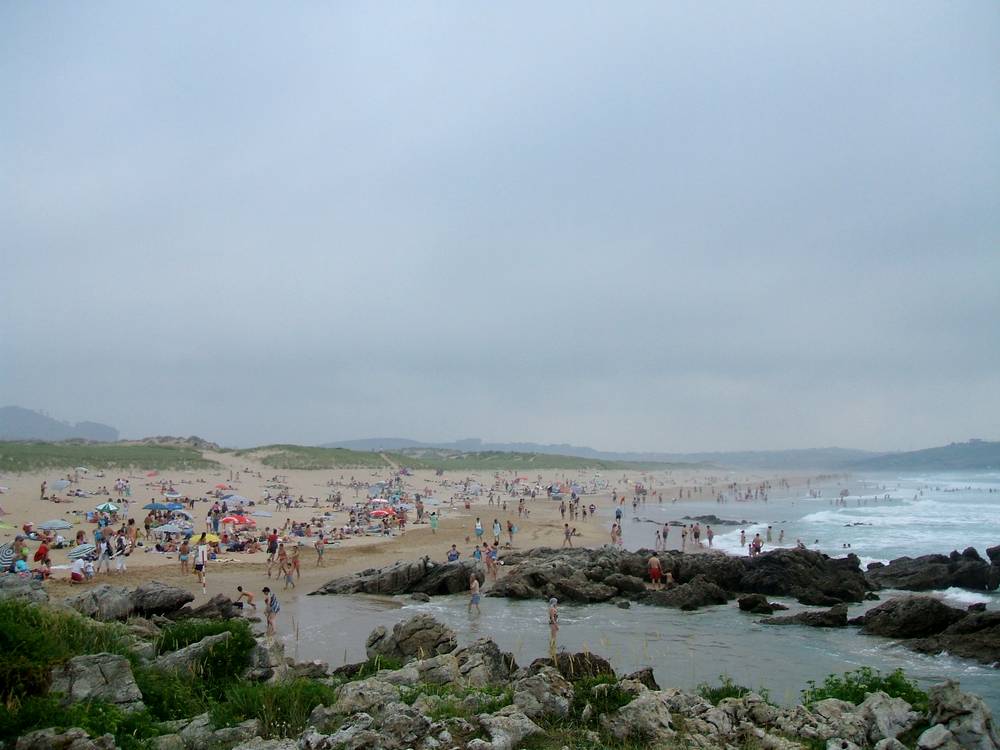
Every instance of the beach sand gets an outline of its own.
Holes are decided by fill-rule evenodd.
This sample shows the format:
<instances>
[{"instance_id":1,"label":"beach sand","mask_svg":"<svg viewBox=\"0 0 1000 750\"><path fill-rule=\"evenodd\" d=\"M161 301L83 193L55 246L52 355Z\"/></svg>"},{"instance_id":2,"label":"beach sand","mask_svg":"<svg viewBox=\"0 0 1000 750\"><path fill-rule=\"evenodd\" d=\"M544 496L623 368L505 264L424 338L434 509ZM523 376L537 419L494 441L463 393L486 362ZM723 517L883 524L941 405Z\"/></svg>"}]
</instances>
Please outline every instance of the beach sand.
<instances>
[{"instance_id":1,"label":"beach sand","mask_svg":"<svg viewBox=\"0 0 1000 750\"><path fill-rule=\"evenodd\" d=\"M563 545L563 522L557 501L540 496L526 501L531 517L517 517L517 499L507 497L507 512L488 504L487 491L495 482L494 472L449 472L439 477L432 471L418 471L404 478L407 491L437 498L440 523L435 535L428 524L413 524L413 512L404 535L352 538L327 547L323 567L317 567L313 538L301 539L301 575L294 590L285 591L277 573L268 580L265 554L224 553L209 564L206 595L193 574L182 575L176 553L155 553L149 545L135 549L127 560L127 573L100 573L91 583L69 584L67 549L51 550L50 559L57 568L46 585L51 596L58 598L104 582L133 587L144 581L157 580L190 589L195 595L195 606L219 592L234 597L237 584L256 593L267 584L287 598L307 594L332 578L402 560L413 560L425 556L442 561L451 544L456 544L464 559L474 547L473 523L480 516L488 539L493 518L498 518L505 529L508 518L519 528L514 539L514 549ZM142 506L153 500L163 501L159 482L169 479L181 494L202 499L220 482L230 483L236 493L259 502L271 478L280 474L293 497L303 496L310 507L278 511L273 504L256 507L274 513L272 518L258 518L258 528L283 525L288 518L302 523L330 508L323 502L331 491L340 490L345 507L355 503L354 489L326 485L328 481L346 483L356 478L366 484L391 478L390 470L278 470L230 453L206 453L205 457L218 461L222 468L206 471L165 471L152 479L140 471L118 474L109 469L102 478L93 473L81 475L78 487L91 491L102 485L112 489L117 476L129 478L132 488L130 516L141 526L145 513ZM575 546L596 547L608 543L612 518L611 492L625 493L629 503L636 480L650 488L650 500L661 492L666 503L683 487L704 487L700 497L706 502L706 513L716 513L715 493L731 482L750 484L777 477L771 474L704 469L651 472L603 471L609 487L599 494L585 495L582 502L598 506L598 515L569 522L580 534L572 539ZM52 470L41 473L5 475L0 482L8 490L0 496L0 505L7 513L1 520L14 528L0 529L0 543L11 541L24 523L63 518L75 525L61 534L71 540L82 527L90 541L95 524L84 522L82 513L107 500L118 504L117 496L93 496L60 503L39 500L40 483L66 476L67 471ZM544 470L530 473L542 486L556 480L586 482L596 477L593 471ZM483 491L467 511L459 500L452 509L449 501L466 478L481 483ZM193 520L196 533L204 529L209 502L197 502ZM336 525L347 524L347 511L335 513ZM669 548L677 548L680 534L671 534ZM805 475L791 478L794 483L805 483ZM513 478L514 472L500 472L500 478ZM356 500L362 502L366 493L361 489ZM319 498L320 508L311 507L314 498ZM29 541L28 548L33 551L38 543Z\"/></svg>"}]
</instances>

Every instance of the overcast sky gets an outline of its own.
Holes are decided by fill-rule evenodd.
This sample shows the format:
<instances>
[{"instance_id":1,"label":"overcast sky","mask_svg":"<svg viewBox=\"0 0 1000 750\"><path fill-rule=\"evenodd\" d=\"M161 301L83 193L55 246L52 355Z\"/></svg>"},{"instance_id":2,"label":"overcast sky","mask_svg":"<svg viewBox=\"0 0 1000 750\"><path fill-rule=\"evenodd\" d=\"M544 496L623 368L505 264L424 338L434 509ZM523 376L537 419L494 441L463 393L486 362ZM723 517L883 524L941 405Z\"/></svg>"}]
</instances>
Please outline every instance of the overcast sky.
<instances>
[{"instance_id":1,"label":"overcast sky","mask_svg":"<svg viewBox=\"0 0 1000 750\"><path fill-rule=\"evenodd\" d=\"M230 445L390 436L570 442L601 448L680 451L829 446L908 449L975 437L1000 438L1000 2L684 3L644 3L256 3L0 3L0 402L113 424L125 435L195 434Z\"/></svg>"}]
</instances>

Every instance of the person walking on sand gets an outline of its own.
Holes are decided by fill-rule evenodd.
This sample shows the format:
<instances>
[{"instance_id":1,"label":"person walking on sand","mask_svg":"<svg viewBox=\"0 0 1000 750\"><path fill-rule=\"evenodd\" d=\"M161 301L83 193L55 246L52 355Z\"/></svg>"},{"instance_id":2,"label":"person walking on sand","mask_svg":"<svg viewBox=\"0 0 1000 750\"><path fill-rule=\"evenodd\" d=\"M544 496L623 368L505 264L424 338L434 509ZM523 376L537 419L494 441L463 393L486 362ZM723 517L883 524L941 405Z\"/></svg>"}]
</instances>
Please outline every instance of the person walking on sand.
<instances>
[{"instance_id":1,"label":"person walking on sand","mask_svg":"<svg viewBox=\"0 0 1000 750\"><path fill-rule=\"evenodd\" d=\"M477 615L481 614L480 605L481 594L480 593L480 584L475 574L471 574L470 577L470 598L468 606L468 612L470 616L474 605Z\"/></svg>"},{"instance_id":2,"label":"person walking on sand","mask_svg":"<svg viewBox=\"0 0 1000 750\"><path fill-rule=\"evenodd\" d=\"M204 594L207 594L207 572L206 570L209 557L209 546L206 537L206 533L202 532L198 541L195 554L195 569Z\"/></svg>"},{"instance_id":3,"label":"person walking on sand","mask_svg":"<svg viewBox=\"0 0 1000 750\"><path fill-rule=\"evenodd\" d=\"M255 595L248 591L244 591L243 587L240 585L236 587L239 593L236 602L241 603L244 599L247 601L244 603L256 612Z\"/></svg>"},{"instance_id":4,"label":"person walking on sand","mask_svg":"<svg viewBox=\"0 0 1000 750\"><path fill-rule=\"evenodd\" d=\"M429 518L432 534L436 534L438 526L438 516L436 511L432 511Z\"/></svg>"},{"instance_id":5,"label":"person walking on sand","mask_svg":"<svg viewBox=\"0 0 1000 750\"><path fill-rule=\"evenodd\" d=\"M271 592L270 587L263 587L262 592L265 596L264 600L266 616L266 636L270 638L274 636L276 632L275 620L277 615L280 611L280 604L275 594Z\"/></svg>"},{"instance_id":6,"label":"person walking on sand","mask_svg":"<svg viewBox=\"0 0 1000 750\"><path fill-rule=\"evenodd\" d=\"M324 565L323 557L326 545L324 535L321 533L314 545L317 553L317 563L316 567L323 567Z\"/></svg>"},{"instance_id":7,"label":"person walking on sand","mask_svg":"<svg viewBox=\"0 0 1000 750\"><path fill-rule=\"evenodd\" d=\"M477 540L482 538L484 530L480 517L477 517L474 525L474 529Z\"/></svg>"},{"instance_id":8,"label":"person walking on sand","mask_svg":"<svg viewBox=\"0 0 1000 750\"><path fill-rule=\"evenodd\" d=\"M284 587L286 590L290 587L295 588L296 585L293 574L293 567L290 559L286 559L279 564L279 568L281 575L284 579Z\"/></svg>"},{"instance_id":9,"label":"person walking on sand","mask_svg":"<svg viewBox=\"0 0 1000 750\"><path fill-rule=\"evenodd\" d=\"M549 600L548 613L548 621L550 632L549 649L551 658L555 661L556 657L557 637L559 628L558 619L558 613L557 608L558 600L554 597Z\"/></svg>"},{"instance_id":10,"label":"person walking on sand","mask_svg":"<svg viewBox=\"0 0 1000 750\"><path fill-rule=\"evenodd\" d=\"M563 542L562 547L567 547L565 546L573 547L572 538L572 532L568 524L564 524L564 538Z\"/></svg>"},{"instance_id":11,"label":"person walking on sand","mask_svg":"<svg viewBox=\"0 0 1000 750\"><path fill-rule=\"evenodd\" d=\"M300 560L300 554L298 544L293 549L291 557L291 566L295 573L296 579L301 579Z\"/></svg>"}]
</instances>

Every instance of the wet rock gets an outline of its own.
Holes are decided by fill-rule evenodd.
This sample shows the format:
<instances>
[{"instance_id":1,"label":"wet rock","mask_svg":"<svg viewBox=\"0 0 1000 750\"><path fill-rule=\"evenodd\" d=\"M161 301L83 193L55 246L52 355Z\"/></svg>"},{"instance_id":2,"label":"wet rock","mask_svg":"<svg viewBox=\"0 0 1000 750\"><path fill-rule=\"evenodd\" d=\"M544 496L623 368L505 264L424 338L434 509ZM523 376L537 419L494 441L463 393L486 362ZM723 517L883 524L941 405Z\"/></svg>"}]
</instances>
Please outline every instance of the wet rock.
<instances>
[{"instance_id":1,"label":"wet rock","mask_svg":"<svg viewBox=\"0 0 1000 750\"><path fill-rule=\"evenodd\" d=\"M410 600L420 602L426 603L431 601L431 597L427 594L422 592L415 592L410 595Z\"/></svg>"},{"instance_id":2,"label":"wet rock","mask_svg":"<svg viewBox=\"0 0 1000 750\"><path fill-rule=\"evenodd\" d=\"M772 617L761 620L762 624L799 624L814 627L847 627L847 604L839 604L829 609L824 611L805 611L789 616Z\"/></svg>"},{"instance_id":3,"label":"wet rock","mask_svg":"<svg viewBox=\"0 0 1000 750\"><path fill-rule=\"evenodd\" d=\"M26 734L18 738L15 746L16 750L117 750L113 735L108 734L92 739L82 728L73 728L62 730L48 728Z\"/></svg>"},{"instance_id":4,"label":"wet rock","mask_svg":"<svg viewBox=\"0 0 1000 750\"><path fill-rule=\"evenodd\" d=\"M381 655L406 661L416 658L424 658L456 650L457 643L454 631L428 614L421 613L394 625L391 633L383 626L379 626L369 634L366 644L366 652L369 658Z\"/></svg>"},{"instance_id":5,"label":"wet rock","mask_svg":"<svg viewBox=\"0 0 1000 750\"><path fill-rule=\"evenodd\" d=\"M643 602L651 605L675 608L687 611L695 610L703 606L711 605L724 604L728 601L728 595L723 589L703 576L698 576L689 582L674 587L670 589L653 591L643 598Z\"/></svg>"},{"instance_id":6,"label":"wet rock","mask_svg":"<svg viewBox=\"0 0 1000 750\"><path fill-rule=\"evenodd\" d=\"M955 550L949 555L933 554L915 558L903 557L892 560L888 565L874 563L868 566L867 579L875 588L889 588L919 591L944 589L955 586L980 591L995 590L1000 582L1000 568L983 560L973 547L959 553Z\"/></svg>"},{"instance_id":7,"label":"wet rock","mask_svg":"<svg viewBox=\"0 0 1000 750\"><path fill-rule=\"evenodd\" d=\"M862 631L868 634L896 638L916 638L935 634L941 632L954 623L966 617L967 613L962 610L947 606L938 599L931 597L902 597L889 600L867 611L862 618Z\"/></svg>"},{"instance_id":8,"label":"wet rock","mask_svg":"<svg viewBox=\"0 0 1000 750\"><path fill-rule=\"evenodd\" d=\"M194 595L188 590L156 581L150 581L139 586L131 594L132 609L136 613L146 617L169 614L175 612L189 602L194 601Z\"/></svg>"},{"instance_id":9,"label":"wet rock","mask_svg":"<svg viewBox=\"0 0 1000 750\"><path fill-rule=\"evenodd\" d=\"M604 577L603 583L616 589L623 594L644 592L646 588L644 580L638 577L619 573L613 573Z\"/></svg>"},{"instance_id":10,"label":"wet rock","mask_svg":"<svg viewBox=\"0 0 1000 750\"><path fill-rule=\"evenodd\" d=\"M539 658L534 660L527 669L527 674L533 674L545 667L555 667L563 677L572 682L582 679L605 675L616 677L615 673L609 662L601 656L588 652L578 652L574 653L560 652L556 656L555 662L549 658Z\"/></svg>"},{"instance_id":11,"label":"wet rock","mask_svg":"<svg viewBox=\"0 0 1000 750\"><path fill-rule=\"evenodd\" d=\"M417 592L432 595L454 594L468 590L470 575L475 574L482 584L485 580L485 573L481 565L472 559L447 563L435 563L426 557L416 561L401 561L379 569L369 569L356 574L334 579L311 594L342 594L363 593L393 595Z\"/></svg>"},{"instance_id":12,"label":"wet rock","mask_svg":"<svg viewBox=\"0 0 1000 750\"><path fill-rule=\"evenodd\" d=\"M161 671L194 671L198 662L205 657L219 644L226 642L232 636L230 632L226 631L215 635L208 636L197 642L172 652L166 653L157 658L152 666Z\"/></svg>"},{"instance_id":13,"label":"wet rock","mask_svg":"<svg viewBox=\"0 0 1000 750\"><path fill-rule=\"evenodd\" d=\"M791 596L803 603L830 606L843 602L861 602L869 587L861 570L858 558L851 553L844 558L831 558L821 553L809 550L791 549L778 549L745 561L746 571L737 583L728 584L735 590L777 596Z\"/></svg>"},{"instance_id":14,"label":"wet rock","mask_svg":"<svg viewBox=\"0 0 1000 750\"><path fill-rule=\"evenodd\" d=\"M907 646L922 653L935 654L946 651L951 655L975 660L986 665L1000 665L1000 612L993 611L971 613L949 626L939 634L922 639L906 642Z\"/></svg>"},{"instance_id":15,"label":"wet rock","mask_svg":"<svg viewBox=\"0 0 1000 750\"><path fill-rule=\"evenodd\" d=\"M738 598L737 602L740 610L756 614L772 614L774 610L766 598L763 594L750 594Z\"/></svg>"},{"instance_id":16,"label":"wet rock","mask_svg":"<svg viewBox=\"0 0 1000 750\"><path fill-rule=\"evenodd\" d=\"M141 691L136 683L128 660L123 656L107 653L80 655L71 659L65 664L52 670L51 692L63 694L71 702L98 700L113 704L127 712L136 711L144 708Z\"/></svg>"},{"instance_id":17,"label":"wet rock","mask_svg":"<svg viewBox=\"0 0 1000 750\"><path fill-rule=\"evenodd\" d=\"M621 609L626 609L626 610L631 608L631 602L628 600L621 600L616 602L615 601L616 606Z\"/></svg>"}]
</instances>

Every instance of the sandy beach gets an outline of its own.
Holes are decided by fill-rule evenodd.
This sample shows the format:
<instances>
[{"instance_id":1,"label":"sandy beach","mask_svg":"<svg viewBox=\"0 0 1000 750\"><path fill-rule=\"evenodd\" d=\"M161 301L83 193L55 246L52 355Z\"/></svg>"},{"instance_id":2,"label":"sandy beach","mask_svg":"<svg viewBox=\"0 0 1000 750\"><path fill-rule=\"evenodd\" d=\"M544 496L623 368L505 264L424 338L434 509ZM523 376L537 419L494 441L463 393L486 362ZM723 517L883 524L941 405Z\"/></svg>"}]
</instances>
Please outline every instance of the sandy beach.
<instances>
[{"instance_id":1,"label":"sandy beach","mask_svg":"<svg viewBox=\"0 0 1000 750\"><path fill-rule=\"evenodd\" d=\"M102 582L131 586L154 579L189 588L196 596L195 604L220 592L234 597L237 584L256 592L269 583L287 598L307 594L331 578L401 560L425 557L442 561L453 543L465 558L474 548L473 522L480 516L488 539L494 517L504 526L511 519L517 527L514 549L562 545L565 521L577 530L573 545L594 547L609 543L612 518L612 492L631 498L636 481L648 487L647 503L668 502L683 490L706 502L706 513L717 512L716 493L733 482L747 486L777 477L757 474L686 470L665 472L608 472L547 470L532 474L531 485L545 486L553 481L608 484L599 493L584 495L583 504L597 506L597 515L573 521L561 518L559 501L546 498L544 491L526 501L530 516L518 518L517 499L495 492L495 505L489 502L488 489L514 476L515 472L447 472L441 476L432 471L418 471L403 477L405 491L435 498L440 524L435 534L428 523L415 524L412 512L404 534L350 538L327 546L322 567L318 567L312 538L289 539L301 545L301 575L294 588L285 591L276 571L272 580L266 576L266 554L224 552L209 564L206 596L192 573L182 574L177 554L154 552L151 542L144 542L128 556L126 573L99 573L92 582L70 584L68 549L51 549L50 556L54 570L46 586L56 598ZM170 481L180 494L197 499L192 517L196 534L205 528L205 516L213 499L207 495L220 483L257 502L256 508L274 513L272 517L257 519L259 531L291 521L304 522L330 511L329 493L340 491L344 508L365 500L365 491L347 487L353 480L367 484L391 479L395 472L363 469L282 471L229 453L206 453L204 457L217 461L222 468L198 472L164 472L152 478L136 470L121 475L112 471L83 473L71 487L91 492L107 485L112 496L77 497L57 503L38 499L41 481L51 482L68 473L56 471L5 476L0 481L5 490L0 502L6 514L1 520L10 528L0 529L0 543L11 541L24 524L63 518L74 525L61 534L71 540L81 528L90 541L95 524L87 522L84 514L105 501L120 503L112 488L119 475L129 480L132 490L129 515L140 525L146 513L141 507L151 501L163 501L161 483ZM260 505L271 480L277 475L293 497L303 496L307 507L278 510L274 504ZM451 501L466 481L478 482L484 490L466 509L462 500ZM347 510L334 513L332 524L347 524ZM670 536L667 549L679 549L679 534ZM28 542L29 551L36 549L38 542ZM805 483L805 476L790 480Z\"/></svg>"}]
</instances>

